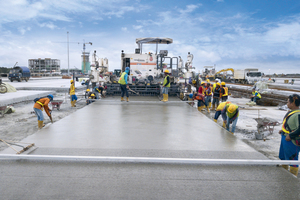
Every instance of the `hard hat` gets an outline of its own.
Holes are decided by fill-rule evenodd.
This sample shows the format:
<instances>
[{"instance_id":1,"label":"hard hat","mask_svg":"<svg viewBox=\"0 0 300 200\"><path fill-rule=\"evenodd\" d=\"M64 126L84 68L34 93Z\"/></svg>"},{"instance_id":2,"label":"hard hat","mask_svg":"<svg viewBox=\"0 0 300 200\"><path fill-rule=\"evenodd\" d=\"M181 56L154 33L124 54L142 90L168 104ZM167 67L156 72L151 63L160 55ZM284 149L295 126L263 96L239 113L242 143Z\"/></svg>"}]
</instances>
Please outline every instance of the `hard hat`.
<instances>
[{"instance_id":1,"label":"hard hat","mask_svg":"<svg viewBox=\"0 0 300 200\"><path fill-rule=\"evenodd\" d=\"M91 94L91 96L96 96L93 94Z\"/></svg>"},{"instance_id":2,"label":"hard hat","mask_svg":"<svg viewBox=\"0 0 300 200\"><path fill-rule=\"evenodd\" d=\"M227 100L226 104L230 104L232 102L228 101Z\"/></svg>"},{"instance_id":3,"label":"hard hat","mask_svg":"<svg viewBox=\"0 0 300 200\"><path fill-rule=\"evenodd\" d=\"M192 92L190 95L189 93L189 98L192 98L193 96Z\"/></svg>"},{"instance_id":4,"label":"hard hat","mask_svg":"<svg viewBox=\"0 0 300 200\"><path fill-rule=\"evenodd\" d=\"M73 83L74 81L75 80L70 80L70 83Z\"/></svg>"},{"instance_id":5,"label":"hard hat","mask_svg":"<svg viewBox=\"0 0 300 200\"><path fill-rule=\"evenodd\" d=\"M220 86L221 84L218 82L219 83L215 83Z\"/></svg>"},{"instance_id":6,"label":"hard hat","mask_svg":"<svg viewBox=\"0 0 300 200\"><path fill-rule=\"evenodd\" d=\"M210 80L208 79L205 81L208 83L210 83Z\"/></svg>"},{"instance_id":7,"label":"hard hat","mask_svg":"<svg viewBox=\"0 0 300 200\"><path fill-rule=\"evenodd\" d=\"M202 81L201 84L201 85L206 83Z\"/></svg>"},{"instance_id":8,"label":"hard hat","mask_svg":"<svg viewBox=\"0 0 300 200\"><path fill-rule=\"evenodd\" d=\"M230 104L227 110L229 113L233 113L236 109L236 105L232 104Z\"/></svg>"},{"instance_id":9,"label":"hard hat","mask_svg":"<svg viewBox=\"0 0 300 200\"><path fill-rule=\"evenodd\" d=\"M130 68L128 67L126 67L125 70L130 70Z\"/></svg>"},{"instance_id":10,"label":"hard hat","mask_svg":"<svg viewBox=\"0 0 300 200\"><path fill-rule=\"evenodd\" d=\"M88 92L91 90L89 89L85 90Z\"/></svg>"},{"instance_id":11,"label":"hard hat","mask_svg":"<svg viewBox=\"0 0 300 200\"><path fill-rule=\"evenodd\" d=\"M51 99L52 100L53 100L53 96L54 95L50 94L46 96Z\"/></svg>"},{"instance_id":12,"label":"hard hat","mask_svg":"<svg viewBox=\"0 0 300 200\"><path fill-rule=\"evenodd\" d=\"M221 85L226 85L225 82L221 82Z\"/></svg>"},{"instance_id":13,"label":"hard hat","mask_svg":"<svg viewBox=\"0 0 300 200\"><path fill-rule=\"evenodd\" d=\"M169 70L165 70L164 73L169 73Z\"/></svg>"},{"instance_id":14,"label":"hard hat","mask_svg":"<svg viewBox=\"0 0 300 200\"><path fill-rule=\"evenodd\" d=\"M196 80L193 80L192 83L195 84L196 82Z\"/></svg>"}]
</instances>

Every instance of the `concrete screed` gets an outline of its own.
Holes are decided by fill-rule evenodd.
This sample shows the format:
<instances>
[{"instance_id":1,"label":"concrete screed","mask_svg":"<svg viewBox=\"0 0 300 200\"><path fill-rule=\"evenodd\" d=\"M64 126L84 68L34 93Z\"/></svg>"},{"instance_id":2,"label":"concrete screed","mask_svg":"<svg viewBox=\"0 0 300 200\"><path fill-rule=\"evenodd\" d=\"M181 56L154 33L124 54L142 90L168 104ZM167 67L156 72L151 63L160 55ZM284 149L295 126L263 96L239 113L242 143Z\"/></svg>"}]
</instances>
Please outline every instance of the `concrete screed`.
<instances>
[{"instance_id":1,"label":"concrete screed","mask_svg":"<svg viewBox=\"0 0 300 200\"><path fill-rule=\"evenodd\" d=\"M0 185L1 198L6 199L118 199L275 199L299 199L299 181L281 167L270 166L216 165L206 165L122 163L80 162L52 161L1 160L0 167L1 180ZM164 103L158 102L157 97L131 97L131 102L121 102L108 98L102 101L98 101L81 109L74 113L26 138L22 142L34 142L37 148L29 154L34 155L66 155L89 156L111 156L181 158L263 159L268 159L244 143L199 112L185 103L180 102L176 103L172 102ZM5 149L1 154L12 153L10 149ZM171 97L171 101L178 101Z\"/></svg>"}]
</instances>

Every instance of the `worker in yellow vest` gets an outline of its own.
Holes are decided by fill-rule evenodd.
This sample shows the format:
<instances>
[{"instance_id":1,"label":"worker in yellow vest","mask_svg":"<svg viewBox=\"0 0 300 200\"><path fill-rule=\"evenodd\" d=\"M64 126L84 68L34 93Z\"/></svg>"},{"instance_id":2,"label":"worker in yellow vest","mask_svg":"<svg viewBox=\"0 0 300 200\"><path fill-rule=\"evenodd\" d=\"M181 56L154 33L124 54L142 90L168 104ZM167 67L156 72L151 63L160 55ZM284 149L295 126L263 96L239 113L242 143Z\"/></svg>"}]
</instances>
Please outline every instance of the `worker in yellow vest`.
<instances>
[{"instance_id":1,"label":"worker in yellow vest","mask_svg":"<svg viewBox=\"0 0 300 200\"><path fill-rule=\"evenodd\" d=\"M76 107L76 105L75 105L77 100L77 96L75 94L75 87L74 80L71 80L70 83L71 83L70 90L71 105L71 107Z\"/></svg>"},{"instance_id":2,"label":"worker in yellow vest","mask_svg":"<svg viewBox=\"0 0 300 200\"><path fill-rule=\"evenodd\" d=\"M300 149L300 111L299 107L300 103L300 96L296 94L295 94L288 96L287 107L290 109L285 116L282 124L282 128L279 132L280 135L281 133L281 141L279 153L279 158L282 160L293 160L298 161L298 157ZM298 165L290 165L290 167L287 165L282 165L282 167L289 171L294 175L297 177L298 173Z\"/></svg>"},{"instance_id":3,"label":"worker in yellow vest","mask_svg":"<svg viewBox=\"0 0 300 200\"><path fill-rule=\"evenodd\" d=\"M49 94L47 97L37 98L33 101L35 101L34 107L33 107L38 119L38 129L40 129L44 126L46 126L43 123L44 119L43 112L42 113L43 109L44 109L46 113L49 117L51 121L52 122L53 122L51 114L51 111L48 106L49 102L53 100L53 95Z\"/></svg>"},{"instance_id":4,"label":"worker in yellow vest","mask_svg":"<svg viewBox=\"0 0 300 200\"><path fill-rule=\"evenodd\" d=\"M219 117L220 116L223 109L224 109L225 105L232 103L228 101L226 102L224 102L220 103L216 109L216 112L214 118L214 122L216 122L216 124ZM223 120L223 128L226 128L226 124Z\"/></svg>"},{"instance_id":5,"label":"worker in yellow vest","mask_svg":"<svg viewBox=\"0 0 300 200\"><path fill-rule=\"evenodd\" d=\"M228 97L228 86L227 88L225 82L221 82L221 90L220 94L222 102L223 102L227 101Z\"/></svg>"},{"instance_id":6,"label":"worker in yellow vest","mask_svg":"<svg viewBox=\"0 0 300 200\"><path fill-rule=\"evenodd\" d=\"M224 122L225 122L226 126L226 130L229 131L230 131L230 124L232 124L231 134L232 132L232 135L235 131L235 130L239 115L239 110L238 106L232 103L228 104L226 104L221 112L222 117Z\"/></svg>"},{"instance_id":7,"label":"worker in yellow vest","mask_svg":"<svg viewBox=\"0 0 300 200\"><path fill-rule=\"evenodd\" d=\"M162 92L163 94L163 100L161 101L166 102L168 101L168 90L170 87L170 81L169 72L170 71L166 70L164 72L165 77L164 79Z\"/></svg>"},{"instance_id":8,"label":"worker in yellow vest","mask_svg":"<svg viewBox=\"0 0 300 200\"><path fill-rule=\"evenodd\" d=\"M128 90L129 88L129 86L127 81L129 72L130 72L130 68L128 67L125 68L125 73L124 71L119 79L118 83L120 84L121 92L121 101L125 101L124 98L124 97L126 93L127 101L128 103L129 101L129 96L127 88Z\"/></svg>"},{"instance_id":9,"label":"worker in yellow vest","mask_svg":"<svg viewBox=\"0 0 300 200\"><path fill-rule=\"evenodd\" d=\"M253 88L252 91L251 101L254 101L256 103L259 99L260 101L261 97L260 93L255 90L255 88Z\"/></svg>"}]
</instances>

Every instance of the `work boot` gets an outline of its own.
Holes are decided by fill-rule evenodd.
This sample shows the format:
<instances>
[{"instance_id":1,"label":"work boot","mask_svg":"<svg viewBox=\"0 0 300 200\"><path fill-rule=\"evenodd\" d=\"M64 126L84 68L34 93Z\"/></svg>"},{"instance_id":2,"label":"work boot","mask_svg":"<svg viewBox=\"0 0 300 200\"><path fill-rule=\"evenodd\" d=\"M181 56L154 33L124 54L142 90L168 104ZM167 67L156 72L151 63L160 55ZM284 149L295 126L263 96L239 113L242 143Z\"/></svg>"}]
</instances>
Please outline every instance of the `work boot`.
<instances>
[{"instance_id":1,"label":"work boot","mask_svg":"<svg viewBox=\"0 0 300 200\"><path fill-rule=\"evenodd\" d=\"M213 121L217 123L217 119L213 119L215 120Z\"/></svg>"},{"instance_id":2,"label":"work boot","mask_svg":"<svg viewBox=\"0 0 300 200\"><path fill-rule=\"evenodd\" d=\"M43 127L43 121L39 121L38 119L38 129L42 129Z\"/></svg>"},{"instance_id":3,"label":"work boot","mask_svg":"<svg viewBox=\"0 0 300 200\"><path fill-rule=\"evenodd\" d=\"M283 168L287 170L289 170L289 166L287 165L282 165Z\"/></svg>"},{"instance_id":4,"label":"work boot","mask_svg":"<svg viewBox=\"0 0 300 200\"><path fill-rule=\"evenodd\" d=\"M212 104L210 101L208 107L211 108L211 104Z\"/></svg>"},{"instance_id":5,"label":"work boot","mask_svg":"<svg viewBox=\"0 0 300 200\"><path fill-rule=\"evenodd\" d=\"M121 97L121 101L125 101L123 97Z\"/></svg>"},{"instance_id":6,"label":"work boot","mask_svg":"<svg viewBox=\"0 0 300 200\"><path fill-rule=\"evenodd\" d=\"M77 100L72 101L74 102L73 105L75 107L77 106L75 105Z\"/></svg>"},{"instance_id":7,"label":"work boot","mask_svg":"<svg viewBox=\"0 0 300 200\"><path fill-rule=\"evenodd\" d=\"M166 94L163 94L163 100L161 101L166 102L167 100Z\"/></svg>"},{"instance_id":8,"label":"work boot","mask_svg":"<svg viewBox=\"0 0 300 200\"><path fill-rule=\"evenodd\" d=\"M290 172L297 177L298 175L298 167L294 167L290 166Z\"/></svg>"},{"instance_id":9,"label":"work boot","mask_svg":"<svg viewBox=\"0 0 300 200\"><path fill-rule=\"evenodd\" d=\"M128 96L126 100L127 100L128 103L129 101L129 97Z\"/></svg>"},{"instance_id":10,"label":"work boot","mask_svg":"<svg viewBox=\"0 0 300 200\"><path fill-rule=\"evenodd\" d=\"M222 127L225 128L226 128L226 124L223 120L223 124Z\"/></svg>"},{"instance_id":11,"label":"work boot","mask_svg":"<svg viewBox=\"0 0 300 200\"><path fill-rule=\"evenodd\" d=\"M209 107L207 105L206 109L207 107L207 113L210 113Z\"/></svg>"},{"instance_id":12,"label":"work boot","mask_svg":"<svg viewBox=\"0 0 300 200\"><path fill-rule=\"evenodd\" d=\"M166 97L165 101L168 101L168 94L164 94L166 95Z\"/></svg>"}]
</instances>

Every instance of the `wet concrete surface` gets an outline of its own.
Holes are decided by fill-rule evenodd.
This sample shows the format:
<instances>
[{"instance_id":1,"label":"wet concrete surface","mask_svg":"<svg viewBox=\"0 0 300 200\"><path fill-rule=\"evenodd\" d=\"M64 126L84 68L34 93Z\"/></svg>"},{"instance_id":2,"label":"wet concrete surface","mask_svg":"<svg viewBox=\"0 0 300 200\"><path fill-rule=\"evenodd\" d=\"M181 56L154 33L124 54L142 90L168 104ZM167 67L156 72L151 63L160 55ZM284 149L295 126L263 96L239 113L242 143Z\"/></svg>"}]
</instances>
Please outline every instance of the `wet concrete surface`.
<instances>
[{"instance_id":1,"label":"wet concrete surface","mask_svg":"<svg viewBox=\"0 0 300 200\"><path fill-rule=\"evenodd\" d=\"M0 194L5 199L17 199L21 197L27 199L288 199L300 199L299 192L292 188L299 188L299 181L281 167L269 166L250 166L163 164L104 163L84 162L48 161L28 161L24 160L12 161L2 161L0 163ZM195 158L268 159L241 141L195 109L175 98L170 98L171 102L166 103L158 102L157 97L130 97L131 102L121 102L118 97L103 99L83 108L55 123L48 126L22 141L35 143L37 148L29 154L36 155L110 156L152 157ZM0 154L12 153L8 148Z\"/></svg>"}]
</instances>

